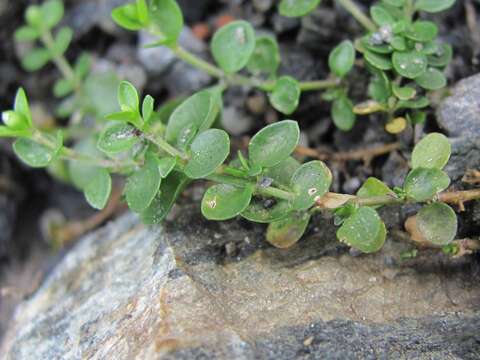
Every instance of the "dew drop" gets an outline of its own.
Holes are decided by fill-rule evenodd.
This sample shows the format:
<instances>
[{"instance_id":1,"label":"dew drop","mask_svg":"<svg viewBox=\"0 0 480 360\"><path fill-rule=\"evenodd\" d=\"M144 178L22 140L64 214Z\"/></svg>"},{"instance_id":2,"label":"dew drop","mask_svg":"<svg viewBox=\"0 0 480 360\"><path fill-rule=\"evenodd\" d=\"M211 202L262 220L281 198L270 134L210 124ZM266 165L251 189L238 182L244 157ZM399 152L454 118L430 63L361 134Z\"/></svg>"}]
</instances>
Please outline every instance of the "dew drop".
<instances>
[{"instance_id":1,"label":"dew drop","mask_svg":"<svg viewBox=\"0 0 480 360\"><path fill-rule=\"evenodd\" d=\"M245 44L246 40L246 38L245 29L242 27L238 27L235 31L235 37L236 39L241 45Z\"/></svg>"},{"instance_id":2,"label":"dew drop","mask_svg":"<svg viewBox=\"0 0 480 360\"><path fill-rule=\"evenodd\" d=\"M308 190L308 194L311 196L315 195L317 192L317 188L311 188Z\"/></svg>"}]
</instances>

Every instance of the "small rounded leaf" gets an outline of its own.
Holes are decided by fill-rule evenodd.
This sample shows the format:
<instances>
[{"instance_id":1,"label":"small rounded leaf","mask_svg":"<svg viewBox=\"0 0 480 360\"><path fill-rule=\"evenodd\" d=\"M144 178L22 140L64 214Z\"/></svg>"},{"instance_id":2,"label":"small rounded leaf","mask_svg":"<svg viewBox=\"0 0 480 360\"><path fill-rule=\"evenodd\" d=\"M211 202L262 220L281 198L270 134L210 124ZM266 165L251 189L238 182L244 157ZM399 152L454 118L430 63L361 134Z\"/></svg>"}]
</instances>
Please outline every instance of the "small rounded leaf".
<instances>
[{"instance_id":1,"label":"small rounded leaf","mask_svg":"<svg viewBox=\"0 0 480 360\"><path fill-rule=\"evenodd\" d=\"M342 78L351 70L354 64L355 58L355 50L352 42L348 40L345 40L332 50L332 52L330 53L328 62L330 70L333 73L337 76Z\"/></svg>"},{"instance_id":2,"label":"small rounded leaf","mask_svg":"<svg viewBox=\"0 0 480 360\"><path fill-rule=\"evenodd\" d=\"M300 131L297 123L292 120L285 120L267 126L254 135L250 142L248 147L250 160L252 164L258 165L264 167L272 167L289 157L291 153L295 150L299 140Z\"/></svg>"},{"instance_id":3,"label":"small rounded leaf","mask_svg":"<svg viewBox=\"0 0 480 360\"><path fill-rule=\"evenodd\" d=\"M194 140L191 146L191 158L185 167L185 174L192 179L196 179L205 177L213 173L226 159L230 151L230 140L227 133L225 131L217 129L209 129L198 135Z\"/></svg>"},{"instance_id":4,"label":"small rounded leaf","mask_svg":"<svg viewBox=\"0 0 480 360\"><path fill-rule=\"evenodd\" d=\"M382 70L388 70L392 69L392 63L389 57L369 51L365 51L364 54L365 59L367 63L374 67L374 68Z\"/></svg>"},{"instance_id":5,"label":"small rounded leaf","mask_svg":"<svg viewBox=\"0 0 480 360\"><path fill-rule=\"evenodd\" d=\"M127 112L125 111L138 112L139 108L139 99L138 92L132 84L127 81L122 81L119 86L118 93L118 101L120 105L122 111Z\"/></svg>"},{"instance_id":6,"label":"small rounded leaf","mask_svg":"<svg viewBox=\"0 0 480 360\"><path fill-rule=\"evenodd\" d=\"M370 14L375 23L380 27L390 25L394 25L395 21L394 17L382 6L378 5L375 5L370 8Z\"/></svg>"},{"instance_id":7,"label":"small rounded leaf","mask_svg":"<svg viewBox=\"0 0 480 360\"><path fill-rule=\"evenodd\" d=\"M315 9L319 4L321 0L282 0L279 5L279 12L282 16L289 17L301 17L307 14Z\"/></svg>"},{"instance_id":8,"label":"small rounded leaf","mask_svg":"<svg viewBox=\"0 0 480 360\"><path fill-rule=\"evenodd\" d=\"M334 123L337 128L343 131L348 131L352 129L355 123L356 116L353 110L354 107L353 104L349 98L345 96L340 96L333 102L331 110L331 115Z\"/></svg>"},{"instance_id":9,"label":"small rounded leaf","mask_svg":"<svg viewBox=\"0 0 480 360\"><path fill-rule=\"evenodd\" d=\"M451 145L447 137L439 133L431 133L422 139L414 148L412 155L412 168L433 168L442 169L447 164L451 154Z\"/></svg>"},{"instance_id":10,"label":"small rounded leaf","mask_svg":"<svg viewBox=\"0 0 480 360\"><path fill-rule=\"evenodd\" d=\"M15 36L15 40L20 41L32 41L37 39L40 35L38 31L34 28L29 26L22 26L16 30L14 36Z\"/></svg>"},{"instance_id":11,"label":"small rounded leaf","mask_svg":"<svg viewBox=\"0 0 480 360\"><path fill-rule=\"evenodd\" d=\"M260 36L256 38L255 49L247 64L247 69L251 72L256 74L259 73L275 74L277 70L280 63L280 55L278 45L276 41L273 37L269 36Z\"/></svg>"},{"instance_id":12,"label":"small rounded leaf","mask_svg":"<svg viewBox=\"0 0 480 360\"><path fill-rule=\"evenodd\" d=\"M132 3L117 7L112 10L111 16L114 22L118 25L128 30L135 31L142 29L144 25L139 18L136 4Z\"/></svg>"},{"instance_id":13,"label":"small rounded leaf","mask_svg":"<svg viewBox=\"0 0 480 360\"><path fill-rule=\"evenodd\" d=\"M138 140L135 134L135 128L132 126L124 123L120 123L109 127L104 130L100 136L99 140L97 145L100 150L108 154L114 154L122 152L131 149Z\"/></svg>"},{"instance_id":14,"label":"small rounded leaf","mask_svg":"<svg viewBox=\"0 0 480 360\"><path fill-rule=\"evenodd\" d=\"M420 42L427 42L431 41L435 39L438 33L438 28L433 22L429 21L415 21L411 26L405 33L406 37L412 40Z\"/></svg>"},{"instance_id":15,"label":"small rounded leaf","mask_svg":"<svg viewBox=\"0 0 480 360\"><path fill-rule=\"evenodd\" d=\"M54 147L48 147L44 145L27 138L20 138L15 141L13 145L13 149L15 153L23 162L32 167L45 167L54 160L59 151L62 146L62 140L61 136L45 135L49 138Z\"/></svg>"},{"instance_id":16,"label":"small rounded leaf","mask_svg":"<svg viewBox=\"0 0 480 360\"><path fill-rule=\"evenodd\" d=\"M159 171L161 178L166 178L173 170L177 162L175 158L169 157L164 157L166 158L159 159L158 158L157 163Z\"/></svg>"},{"instance_id":17,"label":"small rounded leaf","mask_svg":"<svg viewBox=\"0 0 480 360\"><path fill-rule=\"evenodd\" d=\"M386 237L386 230L384 224L375 210L369 207L361 207L345 220L337 232L337 237L340 241L365 253L372 253L378 251L383 247Z\"/></svg>"},{"instance_id":18,"label":"small rounded leaf","mask_svg":"<svg viewBox=\"0 0 480 360\"><path fill-rule=\"evenodd\" d=\"M289 76L281 76L276 82L274 87L272 91L269 95L270 102L273 107L277 110L284 114L288 115L294 112L298 105L301 92L298 81L293 78Z\"/></svg>"},{"instance_id":19,"label":"small rounded leaf","mask_svg":"<svg viewBox=\"0 0 480 360\"><path fill-rule=\"evenodd\" d=\"M23 56L22 61L22 65L25 70L30 71L36 71L40 69L47 64L50 59L51 59L51 55L49 51L43 48L37 48L30 51L30 52Z\"/></svg>"},{"instance_id":20,"label":"small rounded leaf","mask_svg":"<svg viewBox=\"0 0 480 360\"><path fill-rule=\"evenodd\" d=\"M407 175L404 186L404 189L408 197L419 202L432 199L436 194L446 189L450 184L450 179L446 173L439 169L435 168L415 168Z\"/></svg>"},{"instance_id":21,"label":"small rounded leaf","mask_svg":"<svg viewBox=\"0 0 480 360\"><path fill-rule=\"evenodd\" d=\"M324 195L329 189L332 182L332 174L326 165L320 161L310 161L300 166L295 172L292 177L290 185L296 195L292 205L295 210L303 210L307 209L313 205L316 198Z\"/></svg>"},{"instance_id":22,"label":"small rounded leaf","mask_svg":"<svg viewBox=\"0 0 480 360\"><path fill-rule=\"evenodd\" d=\"M400 75L410 79L413 79L421 75L426 71L428 62L426 56L420 52L414 51L409 52L394 52L392 58L392 62L395 69Z\"/></svg>"},{"instance_id":23,"label":"small rounded leaf","mask_svg":"<svg viewBox=\"0 0 480 360\"><path fill-rule=\"evenodd\" d=\"M150 19L149 26L149 30L160 38L158 43L170 45L175 44L183 28L184 21L182 12L176 0L150 0L149 5L148 14Z\"/></svg>"},{"instance_id":24,"label":"small rounded leaf","mask_svg":"<svg viewBox=\"0 0 480 360\"><path fill-rule=\"evenodd\" d=\"M303 212L294 212L287 217L270 223L267 229L266 240L275 247L284 249L293 246L303 235L308 225L310 218L310 214Z\"/></svg>"},{"instance_id":25,"label":"small rounded leaf","mask_svg":"<svg viewBox=\"0 0 480 360\"><path fill-rule=\"evenodd\" d=\"M246 66L255 49L255 35L253 27L248 22L240 20L232 22L220 28L214 35L211 44L211 49L214 59L225 72L230 73L234 73L240 70Z\"/></svg>"},{"instance_id":26,"label":"small rounded leaf","mask_svg":"<svg viewBox=\"0 0 480 360\"><path fill-rule=\"evenodd\" d=\"M65 26L58 30L54 40L54 45L53 52L57 55L62 55L68 48L72 40L73 36L73 30L69 27Z\"/></svg>"},{"instance_id":27,"label":"small rounded leaf","mask_svg":"<svg viewBox=\"0 0 480 360\"><path fill-rule=\"evenodd\" d=\"M99 210L105 207L110 196L112 186L112 182L111 177L108 171L100 168L97 173L91 181L85 188L84 191L85 197L88 203L94 208Z\"/></svg>"},{"instance_id":28,"label":"small rounded leaf","mask_svg":"<svg viewBox=\"0 0 480 360\"><path fill-rule=\"evenodd\" d=\"M383 182L376 178L370 176L364 183L357 192L357 196L361 198L365 198L372 197L387 195L395 195L393 191ZM372 206L374 208L378 208L382 206Z\"/></svg>"},{"instance_id":29,"label":"small rounded leaf","mask_svg":"<svg viewBox=\"0 0 480 360\"><path fill-rule=\"evenodd\" d=\"M247 186L243 188L225 184L219 184L211 187L204 194L201 204L201 210L203 215L210 220L225 220L230 219L238 215L247 208L253 194L254 186Z\"/></svg>"},{"instance_id":30,"label":"small rounded leaf","mask_svg":"<svg viewBox=\"0 0 480 360\"><path fill-rule=\"evenodd\" d=\"M426 240L437 246L443 246L452 242L456 236L457 230L457 218L455 213L451 207L442 203L434 203L423 207L419 212L418 211L416 224L419 231Z\"/></svg>"},{"instance_id":31,"label":"small rounded leaf","mask_svg":"<svg viewBox=\"0 0 480 360\"><path fill-rule=\"evenodd\" d=\"M291 203L287 201L283 200L257 198L254 198L250 203L248 207L241 213L241 216L248 220L253 222L264 223L270 223L284 218L288 216L292 210Z\"/></svg>"},{"instance_id":32,"label":"small rounded leaf","mask_svg":"<svg viewBox=\"0 0 480 360\"><path fill-rule=\"evenodd\" d=\"M443 11L451 7L455 2L455 0L417 0L415 4L415 9L431 13L435 13L438 12Z\"/></svg>"},{"instance_id":33,"label":"small rounded leaf","mask_svg":"<svg viewBox=\"0 0 480 360\"><path fill-rule=\"evenodd\" d=\"M161 179L155 157L147 155L144 166L139 170L133 173L127 180L125 188L125 194L127 203L130 209L136 212L141 212L147 209L157 194L161 183Z\"/></svg>"},{"instance_id":34,"label":"small rounded leaf","mask_svg":"<svg viewBox=\"0 0 480 360\"><path fill-rule=\"evenodd\" d=\"M447 81L445 76L442 72L437 69L433 68L429 68L420 76L415 78L415 82L423 88L429 90L438 90L443 88L447 85Z\"/></svg>"},{"instance_id":35,"label":"small rounded leaf","mask_svg":"<svg viewBox=\"0 0 480 360\"><path fill-rule=\"evenodd\" d=\"M64 8L62 0L49 0L41 5L42 23L45 24L49 29L55 26L59 23L62 18L64 14Z\"/></svg>"}]
</instances>

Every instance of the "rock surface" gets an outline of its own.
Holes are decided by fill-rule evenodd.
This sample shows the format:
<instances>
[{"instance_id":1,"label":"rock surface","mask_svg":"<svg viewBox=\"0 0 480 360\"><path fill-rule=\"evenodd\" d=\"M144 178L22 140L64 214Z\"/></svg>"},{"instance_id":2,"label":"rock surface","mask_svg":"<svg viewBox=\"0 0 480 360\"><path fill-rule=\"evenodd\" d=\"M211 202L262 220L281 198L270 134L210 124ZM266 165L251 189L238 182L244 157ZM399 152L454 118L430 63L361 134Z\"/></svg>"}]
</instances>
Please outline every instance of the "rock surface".
<instances>
[{"instance_id":1,"label":"rock surface","mask_svg":"<svg viewBox=\"0 0 480 360\"><path fill-rule=\"evenodd\" d=\"M83 239L58 265L35 294L18 308L12 325L0 350L9 359L103 359L161 358L174 359L213 358L229 359L356 358L477 358L480 353L480 313L476 312L480 298L477 259L468 258L454 261L436 256L419 258L414 262L399 264L398 253L407 246L390 239L382 253L371 256L350 257L344 248L332 241L335 228L326 221L318 219L306 238L287 251L270 248L263 240L263 228L240 221L210 223L200 218L198 208L179 207L178 217L170 223L150 228L143 226L131 215L125 216Z\"/></svg>"},{"instance_id":2,"label":"rock surface","mask_svg":"<svg viewBox=\"0 0 480 360\"><path fill-rule=\"evenodd\" d=\"M462 80L457 83L453 89L452 95L443 101L437 112L437 119L440 126L452 137L480 138L480 74L478 74Z\"/></svg>"}]
</instances>

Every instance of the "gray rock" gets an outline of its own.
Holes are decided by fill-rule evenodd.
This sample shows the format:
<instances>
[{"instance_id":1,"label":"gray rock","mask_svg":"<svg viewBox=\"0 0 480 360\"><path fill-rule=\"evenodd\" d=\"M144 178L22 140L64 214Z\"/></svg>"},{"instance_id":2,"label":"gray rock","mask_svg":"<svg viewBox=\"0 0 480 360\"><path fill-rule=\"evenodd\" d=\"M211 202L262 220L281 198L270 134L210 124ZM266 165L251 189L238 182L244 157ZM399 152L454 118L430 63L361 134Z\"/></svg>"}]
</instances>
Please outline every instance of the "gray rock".
<instances>
[{"instance_id":1,"label":"gray rock","mask_svg":"<svg viewBox=\"0 0 480 360\"><path fill-rule=\"evenodd\" d=\"M447 98L442 102L437 111L437 122L451 137L480 138L480 74L478 74L462 80L452 89L452 95Z\"/></svg>"},{"instance_id":2,"label":"gray rock","mask_svg":"<svg viewBox=\"0 0 480 360\"><path fill-rule=\"evenodd\" d=\"M273 27L275 31L277 34L281 34L295 29L300 26L300 20L297 18L291 18L282 16L277 12L275 12L272 18L273 23Z\"/></svg>"},{"instance_id":3,"label":"gray rock","mask_svg":"<svg viewBox=\"0 0 480 360\"><path fill-rule=\"evenodd\" d=\"M251 130L254 124L253 118L237 108L232 106L229 106L224 108L221 119L223 128L229 133L236 136L244 134Z\"/></svg>"},{"instance_id":4,"label":"gray rock","mask_svg":"<svg viewBox=\"0 0 480 360\"><path fill-rule=\"evenodd\" d=\"M445 168L445 170L453 181L460 181L468 169L480 169L480 137L475 138L465 137L460 138L451 138L449 139L452 146L452 154L450 159Z\"/></svg>"},{"instance_id":5,"label":"gray rock","mask_svg":"<svg viewBox=\"0 0 480 360\"><path fill-rule=\"evenodd\" d=\"M219 223L202 220L197 207L182 206L173 222L149 228L139 224L134 216L127 215L86 237L71 250L32 297L20 305L0 351L8 359L79 359L83 358L150 359L162 358L174 359L215 358L223 359L364 358L478 358L480 347L478 300L480 289L474 277L479 265L470 258L453 260L434 255L404 264L394 260L407 245L389 240L381 253L375 255L351 257L333 240L335 229L330 223L318 218L307 237L287 251L272 248L264 242L263 227L239 221Z\"/></svg>"}]
</instances>

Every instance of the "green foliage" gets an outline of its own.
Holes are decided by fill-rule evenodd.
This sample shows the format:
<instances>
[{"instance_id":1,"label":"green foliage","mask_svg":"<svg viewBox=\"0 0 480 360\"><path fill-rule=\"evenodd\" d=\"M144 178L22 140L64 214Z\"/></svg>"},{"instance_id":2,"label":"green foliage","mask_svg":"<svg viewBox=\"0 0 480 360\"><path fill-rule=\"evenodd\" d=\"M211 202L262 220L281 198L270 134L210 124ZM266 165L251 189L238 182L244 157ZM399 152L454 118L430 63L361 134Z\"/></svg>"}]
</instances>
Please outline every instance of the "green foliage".
<instances>
[{"instance_id":1,"label":"green foliage","mask_svg":"<svg viewBox=\"0 0 480 360\"><path fill-rule=\"evenodd\" d=\"M279 7L279 11L282 16L291 17L300 17L306 15L317 7L321 0L281 0Z\"/></svg>"},{"instance_id":2,"label":"green foliage","mask_svg":"<svg viewBox=\"0 0 480 360\"><path fill-rule=\"evenodd\" d=\"M248 156L239 150L236 157L230 158L230 138L226 132L212 127L220 125L223 91L230 85L248 86L267 92L272 106L283 114L290 114L297 110L301 92L324 89L323 99L332 103L331 114L334 123L340 130L349 131L354 125L357 115L380 111L388 116L388 130L396 131L397 122L424 123L429 102L426 91L442 89L447 83L443 71L452 59L452 47L437 40L438 30L433 22L418 19L417 11L436 12L448 9L455 1L406 0L383 0L369 8L373 23L366 25L370 32L356 41L343 40L328 56L329 76L326 80L301 82L289 76L277 74L280 64L280 53L276 39L266 36L256 36L252 25L241 20L226 24L214 34L211 43L212 55L219 68L180 48L176 41L183 27L183 16L175 0L136 0L113 10L112 19L127 30L146 30L158 36L157 45L166 45L176 55L219 80L218 85L198 92L188 97L168 101L157 108L153 97L140 94L131 83L119 80L115 73L90 74L90 55L83 54L71 64L64 58L74 34L69 27L57 28L63 16L63 3L58 0L51 0L43 4L29 6L25 15L26 23L16 31L15 40L32 42L32 50L21 59L26 70L38 70L50 61L58 66L62 76L56 80L53 89L55 96L63 99L57 112L72 116L72 124L81 119L78 127L47 132L34 126L25 92L19 88L13 109L3 111L0 137L14 137L13 150L21 160L32 167L45 167L84 192L87 202L97 210L105 207L112 191L112 174L127 178L122 192L128 205L147 224L157 223L165 218L187 185L197 179L211 182L203 197L200 210L208 220L225 220L240 216L250 221L268 224L266 239L274 246L285 248L294 245L305 232L312 216L318 211L331 211L338 229L337 236L340 241L365 253L379 251L385 242L387 230L376 210L383 205L410 202L427 202L417 216L417 227L426 241L437 246L450 245L458 227L455 213L447 205L436 202L438 193L449 186L451 179L441 170L449 160L451 147L446 137L437 133L427 135L412 151L411 169L402 188L391 189L379 179L369 178L358 191L357 196L329 193L333 175L322 161L309 161L303 164L291 156L299 142L300 129L296 121L289 120L278 121L259 130L248 143ZM362 56L366 67L372 76L368 86L369 101L355 107L349 98L348 77L354 66L357 50ZM283 16L303 16L315 8L321 0L282 0L278 6ZM82 115L93 115L98 121L92 126L84 127ZM79 129L86 132L78 137L75 132Z\"/></svg>"},{"instance_id":3,"label":"green foliage","mask_svg":"<svg viewBox=\"0 0 480 360\"><path fill-rule=\"evenodd\" d=\"M455 213L451 207L442 203L435 203L424 206L418 213L416 223L419 231L426 240L434 245L441 246L447 245L453 241L457 232L457 218Z\"/></svg>"},{"instance_id":4,"label":"green foliage","mask_svg":"<svg viewBox=\"0 0 480 360\"><path fill-rule=\"evenodd\" d=\"M301 91L300 90L298 81L293 78L289 76L281 76L275 83L274 87L272 91L269 95L270 102L274 108L284 114L288 115L294 112L298 105Z\"/></svg>"},{"instance_id":5,"label":"green foliage","mask_svg":"<svg viewBox=\"0 0 480 360\"><path fill-rule=\"evenodd\" d=\"M297 123L291 120L286 120L266 126L251 139L248 148L251 163L264 167L272 167L289 157L297 145L299 140L300 131Z\"/></svg>"},{"instance_id":6,"label":"green foliage","mask_svg":"<svg viewBox=\"0 0 480 360\"><path fill-rule=\"evenodd\" d=\"M232 22L220 28L214 35L211 44L211 50L215 60L226 73L234 73L240 70L246 66L255 50L256 44L254 29L248 22L239 20Z\"/></svg>"}]
</instances>

